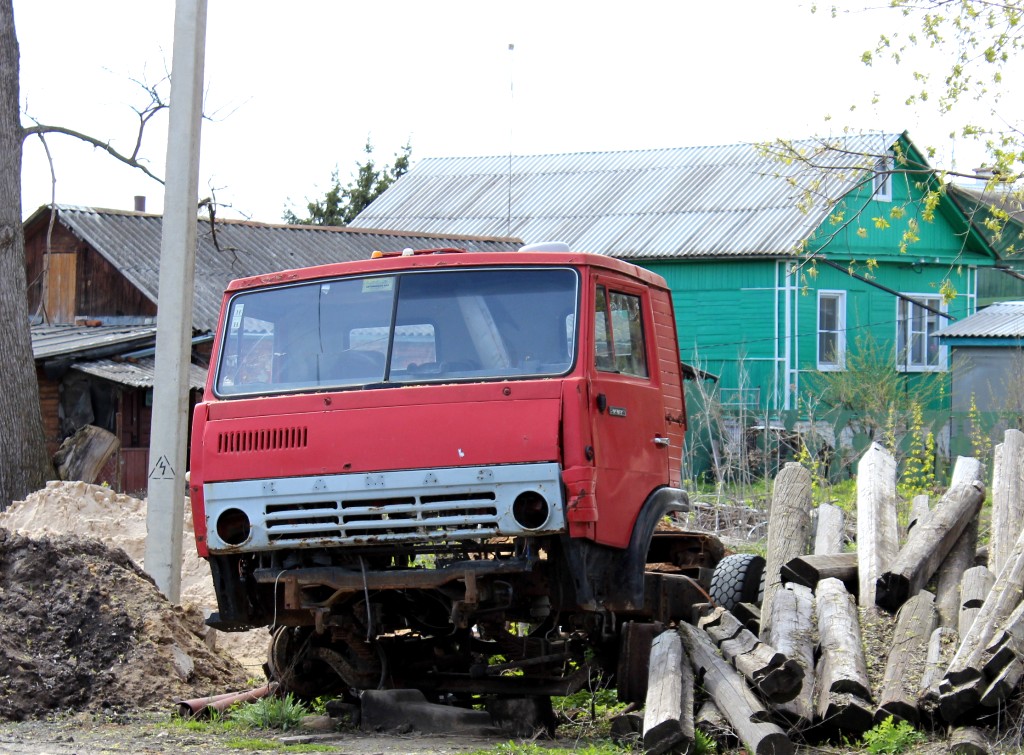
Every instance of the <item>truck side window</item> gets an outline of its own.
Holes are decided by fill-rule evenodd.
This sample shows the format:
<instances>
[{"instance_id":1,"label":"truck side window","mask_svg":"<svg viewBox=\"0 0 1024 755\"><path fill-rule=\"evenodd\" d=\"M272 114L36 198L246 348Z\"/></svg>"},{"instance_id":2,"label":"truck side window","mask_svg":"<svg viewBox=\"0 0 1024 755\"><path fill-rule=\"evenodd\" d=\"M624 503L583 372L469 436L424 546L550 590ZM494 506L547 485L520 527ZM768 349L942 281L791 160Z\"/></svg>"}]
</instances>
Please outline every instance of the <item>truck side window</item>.
<instances>
[{"instance_id":1,"label":"truck side window","mask_svg":"<svg viewBox=\"0 0 1024 755\"><path fill-rule=\"evenodd\" d=\"M602 286L598 286L595 300L595 344L596 366L598 370L616 372L641 377L648 377L641 303L641 297L614 291L609 292Z\"/></svg>"}]
</instances>

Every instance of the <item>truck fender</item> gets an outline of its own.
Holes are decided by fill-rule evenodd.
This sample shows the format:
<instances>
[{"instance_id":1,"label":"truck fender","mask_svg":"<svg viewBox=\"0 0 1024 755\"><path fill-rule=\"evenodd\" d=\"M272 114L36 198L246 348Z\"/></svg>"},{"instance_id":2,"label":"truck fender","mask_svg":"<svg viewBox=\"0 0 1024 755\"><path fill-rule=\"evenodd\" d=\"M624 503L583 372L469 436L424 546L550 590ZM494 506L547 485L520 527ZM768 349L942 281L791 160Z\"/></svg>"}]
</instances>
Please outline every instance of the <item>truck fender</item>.
<instances>
[{"instance_id":1,"label":"truck fender","mask_svg":"<svg viewBox=\"0 0 1024 755\"><path fill-rule=\"evenodd\" d=\"M652 492L645 501L635 522L629 544L625 549L614 548L583 539L563 537L562 543L578 606L586 610L638 611L644 608L644 575L648 550L657 525L666 514L675 511L686 511L690 508L686 492L678 488L662 487Z\"/></svg>"}]
</instances>

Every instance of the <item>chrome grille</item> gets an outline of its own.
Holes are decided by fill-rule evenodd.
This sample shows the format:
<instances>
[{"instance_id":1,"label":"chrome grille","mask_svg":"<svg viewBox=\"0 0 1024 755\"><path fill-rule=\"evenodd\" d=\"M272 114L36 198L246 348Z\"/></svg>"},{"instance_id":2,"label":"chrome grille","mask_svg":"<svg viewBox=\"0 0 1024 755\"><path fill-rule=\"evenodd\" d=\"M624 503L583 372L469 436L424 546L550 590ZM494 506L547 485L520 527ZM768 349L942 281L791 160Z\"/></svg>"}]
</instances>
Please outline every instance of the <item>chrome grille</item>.
<instances>
[{"instance_id":1,"label":"chrome grille","mask_svg":"<svg viewBox=\"0 0 1024 755\"><path fill-rule=\"evenodd\" d=\"M311 539L350 540L391 540L446 539L489 536L498 532L497 508L493 491L472 494L460 493L448 495L408 496L385 498L274 504L267 506L265 522L269 540L279 545Z\"/></svg>"}]
</instances>

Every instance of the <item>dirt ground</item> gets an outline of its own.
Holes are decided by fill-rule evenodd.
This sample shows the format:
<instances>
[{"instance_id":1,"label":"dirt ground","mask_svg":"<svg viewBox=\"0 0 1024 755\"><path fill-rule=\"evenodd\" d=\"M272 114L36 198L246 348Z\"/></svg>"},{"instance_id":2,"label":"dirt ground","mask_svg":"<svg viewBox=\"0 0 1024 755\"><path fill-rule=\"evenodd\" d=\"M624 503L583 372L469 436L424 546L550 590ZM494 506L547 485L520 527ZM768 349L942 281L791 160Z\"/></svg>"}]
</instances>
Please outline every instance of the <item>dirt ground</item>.
<instances>
[{"instance_id":1,"label":"dirt ground","mask_svg":"<svg viewBox=\"0 0 1024 755\"><path fill-rule=\"evenodd\" d=\"M15 755L105 755L112 753L195 755L239 755L252 750L229 746L231 737L262 737L280 740L281 744L292 742L307 742L332 748L329 752L347 755L454 755L497 746L509 739L466 736L390 735L368 735L355 732L325 733L303 730L272 736L246 733L196 732L171 724L166 714L126 717L80 714L52 720L0 723L0 753ZM551 742L553 746L572 747L572 742Z\"/></svg>"},{"instance_id":2,"label":"dirt ground","mask_svg":"<svg viewBox=\"0 0 1024 755\"><path fill-rule=\"evenodd\" d=\"M266 632L243 636L216 633L216 649L211 649L209 632L203 623L203 609L215 605L208 569L186 537L182 586L185 608L169 604L141 567L145 538L145 502L97 486L74 482L54 482L0 513L0 753L63 755L121 752L213 755L245 752L227 743L233 737L267 737L271 735L188 729L172 722L175 701L252 688L265 652ZM295 731L348 755L415 753L454 755L496 745L508 738L370 735Z\"/></svg>"}]
</instances>

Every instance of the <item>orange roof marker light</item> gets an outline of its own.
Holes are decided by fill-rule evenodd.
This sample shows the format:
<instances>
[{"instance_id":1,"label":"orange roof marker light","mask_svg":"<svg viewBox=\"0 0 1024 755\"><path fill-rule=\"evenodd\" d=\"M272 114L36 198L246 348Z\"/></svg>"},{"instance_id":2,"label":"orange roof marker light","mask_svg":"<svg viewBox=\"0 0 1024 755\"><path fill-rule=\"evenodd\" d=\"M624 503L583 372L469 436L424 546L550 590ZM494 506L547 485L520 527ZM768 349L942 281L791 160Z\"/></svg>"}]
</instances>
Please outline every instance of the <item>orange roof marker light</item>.
<instances>
[{"instance_id":1,"label":"orange roof marker light","mask_svg":"<svg viewBox=\"0 0 1024 755\"><path fill-rule=\"evenodd\" d=\"M466 253L467 250L462 248L446 247L444 248L416 249L406 248L400 252L396 251L374 251L371 255L371 259L402 257L409 257L436 254L457 254Z\"/></svg>"}]
</instances>

